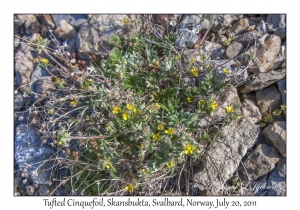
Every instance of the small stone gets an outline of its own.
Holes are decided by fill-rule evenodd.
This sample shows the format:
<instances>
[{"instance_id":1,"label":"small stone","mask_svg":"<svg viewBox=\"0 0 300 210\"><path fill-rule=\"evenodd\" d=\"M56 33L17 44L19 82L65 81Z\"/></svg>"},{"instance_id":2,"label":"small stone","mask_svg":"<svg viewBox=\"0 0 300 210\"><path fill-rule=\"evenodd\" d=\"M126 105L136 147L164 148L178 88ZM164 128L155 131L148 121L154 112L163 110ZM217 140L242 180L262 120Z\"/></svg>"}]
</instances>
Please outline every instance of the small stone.
<instances>
[{"instance_id":1,"label":"small stone","mask_svg":"<svg viewBox=\"0 0 300 210\"><path fill-rule=\"evenodd\" d=\"M240 43L236 42L232 42L228 48L227 47L225 57L230 59L235 57L236 56L241 54L244 50L243 45Z\"/></svg>"},{"instance_id":2,"label":"small stone","mask_svg":"<svg viewBox=\"0 0 300 210\"><path fill-rule=\"evenodd\" d=\"M268 188L265 195L270 196L285 196L286 194L286 177L284 177L280 176L279 171L277 167L275 167L271 172L268 177L268 181L267 184Z\"/></svg>"},{"instance_id":3,"label":"small stone","mask_svg":"<svg viewBox=\"0 0 300 210\"><path fill-rule=\"evenodd\" d=\"M262 35L262 33L258 31L254 30L254 31L247 32L236 36L234 40L234 41L242 44L245 49L247 49L253 45L254 45L255 41L256 38L260 38Z\"/></svg>"},{"instance_id":4,"label":"small stone","mask_svg":"<svg viewBox=\"0 0 300 210\"><path fill-rule=\"evenodd\" d=\"M26 34L29 35L35 33L40 33L40 24L35 15L28 15L26 20L24 24L26 30Z\"/></svg>"},{"instance_id":5,"label":"small stone","mask_svg":"<svg viewBox=\"0 0 300 210\"><path fill-rule=\"evenodd\" d=\"M42 196L46 196L50 195L50 188L46 185L40 185L39 190L39 195Z\"/></svg>"},{"instance_id":6,"label":"small stone","mask_svg":"<svg viewBox=\"0 0 300 210\"><path fill-rule=\"evenodd\" d=\"M279 91L280 91L282 98L282 104L286 105L286 79L282 79L284 80L281 80L277 83Z\"/></svg>"},{"instance_id":7,"label":"small stone","mask_svg":"<svg viewBox=\"0 0 300 210\"><path fill-rule=\"evenodd\" d=\"M77 33L76 29L72 26L65 20L61 20L59 25L58 26L55 30L55 32L59 38L63 40L64 41L69 41L75 37L76 37Z\"/></svg>"},{"instance_id":8,"label":"small stone","mask_svg":"<svg viewBox=\"0 0 300 210\"><path fill-rule=\"evenodd\" d=\"M238 21L234 24L233 25L233 26L229 28L227 34L228 36L232 35L236 36L235 35L241 34L247 31L249 26L249 22L247 18L243 18L245 19L242 19Z\"/></svg>"},{"instance_id":9,"label":"small stone","mask_svg":"<svg viewBox=\"0 0 300 210\"><path fill-rule=\"evenodd\" d=\"M51 27L49 28L54 29L56 26L51 16L52 15L46 14L41 14L43 15L39 15L39 17L38 17L41 23L46 26Z\"/></svg>"},{"instance_id":10,"label":"small stone","mask_svg":"<svg viewBox=\"0 0 300 210\"><path fill-rule=\"evenodd\" d=\"M262 118L262 116L260 112L258 107L256 106L254 101L247 99L242 103L242 116L246 116L247 117L255 124L260 122Z\"/></svg>"},{"instance_id":11,"label":"small stone","mask_svg":"<svg viewBox=\"0 0 300 210\"><path fill-rule=\"evenodd\" d=\"M27 185L26 188L26 194L29 196L33 196L35 192L35 190L34 186L31 185Z\"/></svg>"},{"instance_id":12,"label":"small stone","mask_svg":"<svg viewBox=\"0 0 300 210\"><path fill-rule=\"evenodd\" d=\"M277 150L285 157L286 155L286 122L284 121L277 121L266 127L263 132L266 137Z\"/></svg>"},{"instance_id":13,"label":"small stone","mask_svg":"<svg viewBox=\"0 0 300 210\"><path fill-rule=\"evenodd\" d=\"M277 89L276 87L272 86L264 89L260 90L257 92L256 93L257 104L260 109L260 111L263 115L263 113L271 111L272 112L276 110L276 109L280 109L281 101L281 95Z\"/></svg>"}]
</instances>

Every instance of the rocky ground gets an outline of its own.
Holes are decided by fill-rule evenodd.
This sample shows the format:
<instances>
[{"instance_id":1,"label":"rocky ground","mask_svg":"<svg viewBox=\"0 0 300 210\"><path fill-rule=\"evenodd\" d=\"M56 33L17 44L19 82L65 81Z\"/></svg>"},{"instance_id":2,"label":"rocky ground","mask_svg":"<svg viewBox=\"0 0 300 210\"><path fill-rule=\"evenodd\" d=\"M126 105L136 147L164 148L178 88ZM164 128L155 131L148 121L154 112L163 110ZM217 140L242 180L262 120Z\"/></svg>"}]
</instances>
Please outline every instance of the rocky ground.
<instances>
[{"instance_id":1,"label":"rocky ground","mask_svg":"<svg viewBox=\"0 0 300 210\"><path fill-rule=\"evenodd\" d=\"M54 180L49 179L54 172L50 170L54 163L50 158L56 153L50 145L42 144L43 140L38 130L39 120L35 111L28 111L28 107L35 103L39 103L41 97L51 95L51 91L46 84L51 81L47 79L51 76L48 71L35 67L34 58L38 56L45 57L52 63L56 65L50 56L41 51L37 51L21 40L33 40L39 35L50 38L50 47L58 50L58 46L67 45L65 49L71 56L74 52L77 59L86 60L92 57L99 61L110 49L110 39L111 35L128 36L132 33L147 30L149 17L160 30L161 35L170 29L177 33L174 45L177 49L181 49L187 57L194 51L207 54L217 67L213 70L217 78L224 67L230 70L226 76L226 81L231 81L231 85L219 93L218 99L224 107L233 102L239 103L241 107L243 118L223 128L221 137L213 142L205 151L200 162L194 166L194 187L204 195L286 195L286 79L286 16L277 14L265 15L238 14L216 15L114 15L55 15L14 15L14 47L15 51L14 76L15 93L14 97L15 161L15 169L14 186L16 195L49 195L55 187ZM207 127L209 123L216 122L226 114L224 109L218 108L215 113L205 118L198 126ZM129 19L134 26L133 30L128 30L123 27L123 19ZM59 188L54 195L69 195L67 189ZM240 187L241 183L246 183L246 187L239 191L231 193L230 189ZM32 91L36 93L27 95L25 85L30 83ZM252 63L244 58L255 56ZM200 47L198 41L205 37ZM197 79L202 80L204 75L200 75ZM201 60L199 55L196 60ZM237 182L236 177L241 177Z\"/></svg>"}]
</instances>

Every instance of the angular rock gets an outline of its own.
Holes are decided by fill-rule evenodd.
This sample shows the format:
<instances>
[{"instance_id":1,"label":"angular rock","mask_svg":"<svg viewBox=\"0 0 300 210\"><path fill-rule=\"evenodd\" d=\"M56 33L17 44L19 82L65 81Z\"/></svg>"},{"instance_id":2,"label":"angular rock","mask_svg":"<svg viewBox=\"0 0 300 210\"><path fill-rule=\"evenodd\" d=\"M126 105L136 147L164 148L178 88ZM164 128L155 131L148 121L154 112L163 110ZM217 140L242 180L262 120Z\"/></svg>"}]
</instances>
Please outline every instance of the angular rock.
<instances>
[{"instance_id":1,"label":"angular rock","mask_svg":"<svg viewBox=\"0 0 300 210\"><path fill-rule=\"evenodd\" d=\"M227 14L225 15L219 14L215 15L210 15L210 18L211 20L214 24L211 29L213 32L217 32L219 35L223 34L227 33L226 32L225 28L227 27L235 21L237 21L244 17L242 16L244 15L234 14Z\"/></svg>"},{"instance_id":2,"label":"angular rock","mask_svg":"<svg viewBox=\"0 0 300 210\"><path fill-rule=\"evenodd\" d=\"M51 91L55 91L54 88L54 84L52 80L51 76L45 69L41 68L37 68L32 74L31 77L31 85L30 87L32 91L39 94L40 96L45 97L50 95L51 93Z\"/></svg>"},{"instance_id":3,"label":"angular rock","mask_svg":"<svg viewBox=\"0 0 300 210\"><path fill-rule=\"evenodd\" d=\"M253 124L250 120L245 117L244 116L241 120L235 121L221 129L222 136L212 142L210 146L207 151L203 154L200 165L194 168L194 176L195 186L202 190L206 189L210 191L215 194L220 190L225 182L230 178L231 178L238 166L241 160L246 153L249 148L254 144L257 138L260 129L259 126Z\"/></svg>"},{"instance_id":4,"label":"angular rock","mask_svg":"<svg viewBox=\"0 0 300 210\"><path fill-rule=\"evenodd\" d=\"M268 32L267 29L265 22L264 23L263 19L257 27L257 30L263 34L266 34Z\"/></svg>"},{"instance_id":5,"label":"angular rock","mask_svg":"<svg viewBox=\"0 0 300 210\"><path fill-rule=\"evenodd\" d=\"M271 32L275 32L273 33L283 39L284 38L286 37L286 23L285 19L286 19L284 14L271 14L267 16L266 25L267 23L268 31Z\"/></svg>"},{"instance_id":6,"label":"angular rock","mask_svg":"<svg viewBox=\"0 0 300 210\"><path fill-rule=\"evenodd\" d=\"M277 121L272 124L268 125L263 131L263 132L266 137L275 148L285 157L286 155L286 122L284 121Z\"/></svg>"},{"instance_id":7,"label":"angular rock","mask_svg":"<svg viewBox=\"0 0 300 210\"><path fill-rule=\"evenodd\" d=\"M232 42L228 48L227 47L225 57L230 59L236 56L241 54L244 50L243 45L240 43L236 42Z\"/></svg>"},{"instance_id":8,"label":"angular rock","mask_svg":"<svg viewBox=\"0 0 300 210\"><path fill-rule=\"evenodd\" d=\"M222 60L224 59L224 55L225 49L220 44L216 43L208 42L209 41L204 41L203 45L204 47L205 48L201 50L200 53L204 53L208 55L213 60Z\"/></svg>"},{"instance_id":9,"label":"angular rock","mask_svg":"<svg viewBox=\"0 0 300 210\"><path fill-rule=\"evenodd\" d=\"M26 20L24 24L26 32L27 36L28 35L36 33L40 33L40 24L36 16L34 15L28 15Z\"/></svg>"},{"instance_id":10,"label":"angular rock","mask_svg":"<svg viewBox=\"0 0 300 210\"><path fill-rule=\"evenodd\" d=\"M85 14L53 14L51 15L54 21L57 26L64 20L65 21L71 25L77 30L79 30L80 26L89 20L89 15Z\"/></svg>"},{"instance_id":11,"label":"angular rock","mask_svg":"<svg viewBox=\"0 0 300 210\"><path fill-rule=\"evenodd\" d=\"M223 89L217 94L216 99L219 105L217 109L213 111L210 115L204 114L201 119L198 125L199 125L200 128L204 128L208 126L217 122L221 121L226 115L225 107L227 106L234 105L232 104L240 105L240 101L237 93L237 89L234 86L230 85L229 86Z\"/></svg>"},{"instance_id":12,"label":"angular rock","mask_svg":"<svg viewBox=\"0 0 300 210\"><path fill-rule=\"evenodd\" d=\"M14 111L18 111L26 104L26 100L24 96L23 98L23 94L17 93L19 94L15 94L14 97Z\"/></svg>"},{"instance_id":13,"label":"angular rock","mask_svg":"<svg viewBox=\"0 0 300 210\"><path fill-rule=\"evenodd\" d=\"M239 35L237 34L241 34L247 31L250 25L249 22L250 21L246 18L240 20L234 24L233 25L233 26L228 29L227 33L229 37L233 35L234 36Z\"/></svg>"},{"instance_id":14,"label":"angular rock","mask_svg":"<svg viewBox=\"0 0 300 210\"><path fill-rule=\"evenodd\" d=\"M184 15L181 20L178 26L178 30L177 37L175 41L175 46L180 48L193 46L198 40L198 33L195 33L195 30L193 31L194 28L198 26L199 28L199 33L202 33L208 29L210 23L205 17L204 19L202 15L192 14L188 14L190 15Z\"/></svg>"},{"instance_id":15,"label":"angular rock","mask_svg":"<svg viewBox=\"0 0 300 210\"><path fill-rule=\"evenodd\" d=\"M40 138L37 132L33 127L22 124L16 128L15 143L15 161L23 171L25 167L34 183L41 184L45 184L48 180L51 174L51 170L53 166L54 162L48 160L56 154L50 147L41 144Z\"/></svg>"},{"instance_id":16,"label":"angular rock","mask_svg":"<svg viewBox=\"0 0 300 210\"><path fill-rule=\"evenodd\" d=\"M285 176L281 176L277 167L276 166L270 174L269 173L267 185L268 186L268 190L267 190L265 195L270 196L286 196L286 178Z\"/></svg>"},{"instance_id":17,"label":"angular rock","mask_svg":"<svg viewBox=\"0 0 300 210\"><path fill-rule=\"evenodd\" d=\"M254 73L265 72L269 71L272 67L275 61L280 49L281 41L280 37L279 37L275 35L264 34L259 40L257 44L257 48L255 50L255 46L252 46L246 53L246 54L255 55L256 53L256 56L249 68L249 71Z\"/></svg>"},{"instance_id":18,"label":"angular rock","mask_svg":"<svg viewBox=\"0 0 300 210\"><path fill-rule=\"evenodd\" d=\"M61 20L59 24L55 30L56 35L62 40L65 41L69 41L75 37L76 37L77 33L76 29L65 20Z\"/></svg>"},{"instance_id":19,"label":"angular rock","mask_svg":"<svg viewBox=\"0 0 300 210\"><path fill-rule=\"evenodd\" d=\"M24 24L28 16L29 15L14 15L14 32L15 34L19 32L19 33L23 34L24 32Z\"/></svg>"},{"instance_id":20,"label":"angular rock","mask_svg":"<svg viewBox=\"0 0 300 210\"><path fill-rule=\"evenodd\" d=\"M286 45L284 44L285 45L281 45L280 48L279 54L278 54L274 63L272 67L272 69L277 70L275 69L280 69L283 63L284 61L285 63L286 57Z\"/></svg>"},{"instance_id":21,"label":"angular rock","mask_svg":"<svg viewBox=\"0 0 300 210\"><path fill-rule=\"evenodd\" d=\"M39 20L43 25L47 26L52 29L54 29L56 26L51 16L52 15L47 14L43 14L38 16Z\"/></svg>"},{"instance_id":22,"label":"angular rock","mask_svg":"<svg viewBox=\"0 0 300 210\"><path fill-rule=\"evenodd\" d=\"M275 148L264 144L261 144L257 146L257 147L252 153L251 155L247 157L239 167L239 171L245 180L253 181L263 176L268 174L275 166L275 165L278 161L279 160L278 153Z\"/></svg>"},{"instance_id":23,"label":"angular rock","mask_svg":"<svg viewBox=\"0 0 300 210\"><path fill-rule=\"evenodd\" d=\"M262 73L257 74L254 78L254 80L252 76L252 80L245 85L244 89L241 90L241 93L245 93L245 94L249 93L253 91L262 90L262 89L271 85L277 82L282 79L286 76L286 69L282 69L277 71L272 70L268 72Z\"/></svg>"},{"instance_id":24,"label":"angular rock","mask_svg":"<svg viewBox=\"0 0 300 210\"><path fill-rule=\"evenodd\" d=\"M50 195L50 188L46 185L40 185L39 190L39 195L42 196L46 196Z\"/></svg>"},{"instance_id":25,"label":"angular rock","mask_svg":"<svg viewBox=\"0 0 300 210\"><path fill-rule=\"evenodd\" d=\"M19 87L30 82L30 76L34 69L35 64L33 62L33 58L34 58L36 53L35 53L34 49L29 46L23 42L21 42L15 54L15 71L16 75L15 80L16 78L16 83ZM23 91L26 89L22 87L20 89Z\"/></svg>"},{"instance_id":26,"label":"angular rock","mask_svg":"<svg viewBox=\"0 0 300 210\"><path fill-rule=\"evenodd\" d=\"M257 92L256 93L257 104L259 107L262 114L271 110L271 112L275 111L275 109L279 109L281 104L281 96L276 87L272 86L264 89L260 90Z\"/></svg>"},{"instance_id":27,"label":"angular rock","mask_svg":"<svg viewBox=\"0 0 300 210\"><path fill-rule=\"evenodd\" d=\"M286 105L286 79L282 80L281 80L277 83L279 91L280 91L282 99L282 104Z\"/></svg>"},{"instance_id":28,"label":"angular rock","mask_svg":"<svg viewBox=\"0 0 300 210\"><path fill-rule=\"evenodd\" d=\"M35 190L34 186L30 185L27 185L26 188L26 195L31 196L33 196L35 192Z\"/></svg>"},{"instance_id":29,"label":"angular rock","mask_svg":"<svg viewBox=\"0 0 300 210\"><path fill-rule=\"evenodd\" d=\"M126 37L133 33L140 32L142 25L138 22L140 22L138 17L134 22L132 19L131 24L135 24L132 30L128 29L127 25L124 25L122 20L130 18L126 15L93 15L90 20L82 25L81 26L76 39L77 43L77 47L79 54L79 56L83 58L88 58L87 54L91 55L95 55L99 57L101 54L105 54L107 53L105 49L110 50L110 46L111 36L121 36ZM100 41L103 41L101 46ZM101 37L99 36L101 31Z\"/></svg>"},{"instance_id":30,"label":"angular rock","mask_svg":"<svg viewBox=\"0 0 300 210\"><path fill-rule=\"evenodd\" d=\"M286 38L286 28L284 27L285 28L280 28L276 29L276 32L275 30L274 35L278 36L282 39Z\"/></svg>"},{"instance_id":31,"label":"angular rock","mask_svg":"<svg viewBox=\"0 0 300 210\"><path fill-rule=\"evenodd\" d=\"M245 49L247 49L255 43L255 39L258 38L260 38L262 35L263 34L258 31L254 30L254 31L247 32L236 36L234 40L234 41L242 44Z\"/></svg>"},{"instance_id":32,"label":"angular rock","mask_svg":"<svg viewBox=\"0 0 300 210\"><path fill-rule=\"evenodd\" d=\"M245 116L255 124L260 122L262 118L262 116L260 112L258 107L256 105L254 101L248 99L244 99L246 100L242 103L242 116Z\"/></svg>"}]
</instances>

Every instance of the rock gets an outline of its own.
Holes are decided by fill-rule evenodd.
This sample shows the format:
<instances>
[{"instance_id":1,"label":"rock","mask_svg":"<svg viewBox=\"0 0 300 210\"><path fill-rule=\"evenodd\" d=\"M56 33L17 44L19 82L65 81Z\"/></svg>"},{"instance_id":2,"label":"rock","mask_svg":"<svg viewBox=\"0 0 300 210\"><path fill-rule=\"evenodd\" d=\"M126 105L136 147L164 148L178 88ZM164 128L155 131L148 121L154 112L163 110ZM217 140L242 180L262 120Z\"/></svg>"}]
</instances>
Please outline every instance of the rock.
<instances>
[{"instance_id":1,"label":"rock","mask_svg":"<svg viewBox=\"0 0 300 210\"><path fill-rule=\"evenodd\" d=\"M28 35L35 33L40 33L40 24L38 20L35 15L28 15L26 20L24 24L27 36Z\"/></svg>"},{"instance_id":2,"label":"rock","mask_svg":"<svg viewBox=\"0 0 300 210\"><path fill-rule=\"evenodd\" d=\"M19 111L26 103L26 98L22 96L24 95L19 93L17 94L15 94L14 97L14 111Z\"/></svg>"},{"instance_id":3,"label":"rock","mask_svg":"<svg viewBox=\"0 0 300 210\"><path fill-rule=\"evenodd\" d=\"M30 185L27 185L26 188L26 195L31 196L33 196L35 192L35 190L34 186Z\"/></svg>"},{"instance_id":4,"label":"rock","mask_svg":"<svg viewBox=\"0 0 300 210\"><path fill-rule=\"evenodd\" d=\"M193 29L198 26L199 28L199 33L203 33L204 32L208 29L210 22L205 18L201 15L191 14L187 15L184 15L181 20L178 26L178 31L177 36L175 42L175 46L180 48L189 47L193 46L198 40L198 33L194 30Z\"/></svg>"},{"instance_id":5,"label":"rock","mask_svg":"<svg viewBox=\"0 0 300 210\"><path fill-rule=\"evenodd\" d=\"M285 63L286 57L286 47L285 45L281 45L280 48L279 54L278 54L272 67L272 69L277 70L275 69L279 69L281 68L283 63Z\"/></svg>"},{"instance_id":6,"label":"rock","mask_svg":"<svg viewBox=\"0 0 300 210\"><path fill-rule=\"evenodd\" d=\"M46 14L42 14L38 16L40 22L44 25L52 29L55 29L56 26L51 16L52 15Z\"/></svg>"},{"instance_id":7,"label":"rock","mask_svg":"<svg viewBox=\"0 0 300 210\"><path fill-rule=\"evenodd\" d=\"M216 43L219 43L220 44L224 47L228 47L226 46L225 46L224 42L228 39L227 38L225 35L219 35L216 41Z\"/></svg>"},{"instance_id":8,"label":"rock","mask_svg":"<svg viewBox=\"0 0 300 210\"><path fill-rule=\"evenodd\" d=\"M265 194L266 193L267 179L268 176L266 175L264 176L262 177L264 178L258 179L258 180L251 183L251 188L250 192L252 192L252 195L259 196L261 196Z\"/></svg>"},{"instance_id":9,"label":"rock","mask_svg":"<svg viewBox=\"0 0 300 210\"><path fill-rule=\"evenodd\" d=\"M263 131L263 132L266 137L277 150L285 157L286 155L286 122L284 121L277 121L267 126Z\"/></svg>"},{"instance_id":10,"label":"rock","mask_svg":"<svg viewBox=\"0 0 300 210\"><path fill-rule=\"evenodd\" d=\"M207 150L203 155L201 159L201 164L194 168L194 178L195 186L199 188L199 190L208 190L215 194L220 190L225 182L230 178L231 178L238 166L242 158L246 153L249 148L254 144L257 138L260 129L259 126L253 124L247 117L243 117L241 120L235 121L228 125L224 126L221 130L222 136L214 140L211 144Z\"/></svg>"},{"instance_id":11,"label":"rock","mask_svg":"<svg viewBox=\"0 0 300 210\"><path fill-rule=\"evenodd\" d=\"M240 43L236 42L232 42L228 48L227 47L225 57L230 59L235 57L236 56L241 54L244 50L243 45Z\"/></svg>"},{"instance_id":12,"label":"rock","mask_svg":"<svg viewBox=\"0 0 300 210\"><path fill-rule=\"evenodd\" d=\"M65 20L61 20L59 24L55 30L56 35L62 40L65 41L69 41L75 37L76 37L77 33L76 29L72 26Z\"/></svg>"},{"instance_id":13,"label":"rock","mask_svg":"<svg viewBox=\"0 0 300 210\"><path fill-rule=\"evenodd\" d=\"M260 33L265 34L268 32L267 29L265 22L264 23L263 19L257 27L257 29Z\"/></svg>"},{"instance_id":14,"label":"rock","mask_svg":"<svg viewBox=\"0 0 300 210\"><path fill-rule=\"evenodd\" d=\"M234 24L233 25L233 26L228 29L227 33L228 37L235 36L239 34L241 34L247 31L249 26L249 22L247 18L245 18L240 20Z\"/></svg>"},{"instance_id":15,"label":"rock","mask_svg":"<svg viewBox=\"0 0 300 210\"><path fill-rule=\"evenodd\" d=\"M140 18L138 18L134 21L133 19L130 23L134 25L133 29L129 30L129 28L123 22L124 19L128 20L129 19L127 15L93 15L91 19L87 22L82 25L78 33L76 41L77 41L77 47L79 54L80 58L88 58L87 54L91 56L92 55L96 55L100 60L100 54L105 54L107 53L105 49L110 50L111 36L119 36L128 37L130 34L138 32L141 30L142 26L140 23ZM100 41L102 41L103 46L101 46ZM100 36L100 31L102 35Z\"/></svg>"},{"instance_id":16,"label":"rock","mask_svg":"<svg viewBox=\"0 0 300 210\"><path fill-rule=\"evenodd\" d=\"M50 95L52 91L55 91L53 87L54 87L54 82L53 84L51 75L44 69L42 68L38 68L32 73L31 78L31 85L30 87L32 91L39 94L39 96L45 97Z\"/></svg>"},{"instance_id":17,"label":"rock","mask_svg":"<svg viewBox=\"0 0 300 210\"><path fill-rule=\"evenodd\" d=\"M14 190L16 190L18 188L19 184L22 179L22 175L21 177L22 172L18 171L20 172L18 172L15 174L14 183Z\"/></svg>"},{"instance_id":18,"label":"rock","mask_svg":"<svg viewBox=\"0 0 300 210\"><path fill-rule=\"evenodd\" d=\"M227 33L226 32L225 28L227 27L235 21L237 21L244 17L241 16L243 15L235 14L228 14L224 15L219 14L215 15L210 15L210 20L211 18L212 23L214 23L211 29L213 32L217 32L219 35L223 34Z\"/></svg>"},{"instance_id":19,"label":"rock","mask_svg":"<svg viewBox=\"0 0 300 210\"><path fill-rule=\"evenodd\" d=\"M283 14L271 14L267 16L267 20L266 21L267 27L269 32L276 32L273 34L278 35L279 35L280 38L285 38L286 34L286 26L285 15Z\"/></svg>"},{"instance_id":20,"label":"rock","mask_svg":"<svg viewBox=\"0 0 300 210\"><path fill-rule=\"evenodd\" d=\"M29 15L14 15L14 34L19 33L23 34L24 32L24 24L28 16Z\"/></svg>"},{"instance_id":21,"label":"rock","mask_svg":"<svg viewBox=\"0 0 300 210\"><path fill-rule=\"evenodd\" d=\"M65 21L71 25L77 30L79 30L80 26L89 20L89 15L85 14L73 14L67 15L69 14L53 14L51 15L54 21L57 26L64 20Z\"/></svg>"},{"instance_id":22,"label":"rock","mask_svg":"<svg viewBox=\"0 0 300 210\"><path fill-rule=\"evenodd\" d=\"M242 44L245 49L247 49L255 43L255 39L258 38L260 38L262 35L263 34L258 31L254 30L254 31L247 32L236 36L234 40L234 41Z\"/></svg>"},{"instance_id":23,"label":"rock","mask_svg":"<svg viewBox=\"0 0 300 210\"><path fill-rule=\"evenodd\" d=\"M200 53L204 53L208 55L213 60L222 60L224 59L224 55L225 49L220 44L216 43L208 42L209 41L204 41L203 45L204 47L205 48L201 50Z\"/></svg>"},{"instance_id":24,"label":"rock","mask_svg":"<svg viewBox=\"0 0 300 210\"><path fill-rule=\"evenodd\" d=\"M279 171L277 167L275 167L271 173L270 173L268 177L268 181L267 184L268 188L265 195L270 196L286 196L286 179L285 175L284 177L279 174Z\"/></svg>"},{"instance_id":25,"label":"rock","mask_svg":"<svg viewBox=\"0 0 300 210\"><path fill-rule=\"evenodd\" d=\"M259 17L250 17L250 20L257 23L261 23L259 22L264 21L268 18L261 16Z\"/></svg>"},{"instance_id":26,"label":"rock","mask_svg":"<svg viewBox=\"0 0 300 210\"><path fill-rule=\"evenodd\" d=\"M34 49L30 47L26 44L23 42L21 42L15 54L15 67L16 79L16 83L19 87L23 85L28 84L30 81L30 76L34 69L33 57L34 58L35 57L35 53ZM23 87L19 88L23 91L24 91L27 89Z\"/></svg>"},{"instance_id":27,"label":"rock","mask_svg":"<svg viewBox=\"0 0 300 210\"><path fill-rule=\"evenodd\" d=\"M286 38L286 28L284 27L285 28L280 28L276 29L276 32L275 30L274 35L276 35L280 37L282 39Z\"/></svg>"},{"instance_id":28,"label":"rock","mask_svg":"<svg viewBox=\"0 0 300 210\"><path fill-rule=\"evenodd\" d=\"M234 86L230 85L229 86L223 89L218 93L216 97L216 101L218 102L219 107L210 114L211 115L204 114L198 124L200 128L204 128L208 126L217 122L219 122L226 117L226 114L225 107L228 106L235 104L236 105L240 105L240 101L237 93L237 89Z\"/></svg>"},{"instance_id":29,"label":"rock","mask_svg":"<svg viewBox=\"0 0 300 210\"><path fill-rule=\"evenodd\" d=\"M41 143L40 138L37 132L33 127L22 124L16 128L15 141L15 160L21 169L27 168L29 174L34 183L41 184L45 184L48 180L51 174L51 169L53 166L54 162L49 160L55 153L51 148Z\"/></svg>"},{"instance_id":30,"label":"rock","mask_svg":"<svg viewBox=\"0 0 300 210\"><path fill-rule=\"evenodd\" d=\"M275 109L279 109L281 104L281 96L276 87L272 86L261 90L257 92L256 93L257 104L259 107L262 114L271 110L271 112L275 111Z\"/></svg>"},{"instance_id":31,"label":"rock","mask_svg":"<svg viewBox=\"0 0 300 210\"><path fill-rule=\"evenodd\" d=\"M249 67L249 71L254 73L265 72L269 71L272 67L275 61L280 49L281 40L280 37L273 35L265 34L260 38L258 44L257 42L257 46L256 50L254 45L246 52L246 54L255 55L255 51L256 52L256 56L252 63Z\"/></svg>"},{"instance_id":32,"label":"rock","mask_svg":"<svg viewBox=\"0 0 300 210\"><path fill-rule=\"evenodd\" d=\"M286 105L286 79L282 80L281 80L277 83L279 91L280 91L282 99L282 104Z\"/></svg>"},{"instance_id":33,"label":"rock","mask_svg":"<svg viewBox=\"0 0 300 210\"><path fill-rule=\"evenodd\" d=\"M278 161L277 167L279 175L279 176L284 177L286 177L286 158L282 157L284 158L280 158L279 163Z\"/></svg>"},{"instance_id":34,"label":"rock","mask_svg":"<svg viewBox=\"0 0 300 210\"><path fill-rule=\"evenodd\" d=\"M257 75L252 77L252 80L245 85L244 89L241 90L241 93L245 93L245 94L249 93L253 91L262 90L262 89L271 85L277 82L282 79L286 76L286 69L282 69L277 71L272 70L268 72L262 73L257 74Z\"/></svg>"},{"instance_id":35,"label":"rock","mask_svg":"<svg viewBox=\"0 0 300 210\"><path fill-rule=\"evenodd\" d=\"M252 121L252 123L256 124L260 122L262 118L262 116L260 112L258 107L256 105L254 101L247 99L242 103L242 116L246 116L248 119Z\"/></svg>"},{"instance_id":36,"label":"rock","mask_svg":"<svg viewBox=\"0 0 300 210\"><path fill-rule=\"evenodd\" d=\"M251 155L247 157L239 167L239 171L241 174L244 180L251 181L255 180L263 176L268 174L275 166L275 165L278 161L279 160L278 153L275 148L264 144L261 144L257 146L257 147L252 153Z\"/></svg>"},{"instance_id":37,"label":"rock","mask_svg":"<svg viewBox=\"0 0 300 210\"><path fill-rule=\"evenodd\" d=\"M39 195L42 196L46 196L50 195L50 188L46 185L40 185L39 190Z\"/></svg>"},{"instance_id":38,"label":"rock","mask_svg":"<svg viewBox=\"0 0 300 210\"><path fill-rule=\"evenodd\" d=\"M64 188L62 188L58 189L55 193L55 196L68 196L69 194L68 190Z\"/></svg>"}]
</instances>

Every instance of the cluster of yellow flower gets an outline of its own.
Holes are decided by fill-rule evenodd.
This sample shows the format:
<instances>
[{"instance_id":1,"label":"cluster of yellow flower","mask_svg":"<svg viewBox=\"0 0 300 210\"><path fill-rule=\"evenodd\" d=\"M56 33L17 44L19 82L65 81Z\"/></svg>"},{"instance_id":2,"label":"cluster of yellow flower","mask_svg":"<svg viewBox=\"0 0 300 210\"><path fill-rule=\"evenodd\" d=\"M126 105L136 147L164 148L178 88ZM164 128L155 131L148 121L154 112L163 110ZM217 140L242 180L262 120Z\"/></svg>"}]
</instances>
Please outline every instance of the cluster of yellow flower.
<instances>
[{"instance_id":1,"label":"cluster of yellow flower","mask_svg":"<svg viewBox=\"0 0 300 210\"><path fill-rule=\"evenodd\" d=\"M193 68L189 71L191 72L193 76L198 77L198 74L199 68L197 67Z\"/></svg>"},{"instance_id":2,"label":"cluster of yellow flower","mask_svg":"<svg viewBox=\"0 0 300 210\"><path fill-rule=\"evenodd\" d=\"M135 108L133 104L127 104L126 107L128 110L133 110L134 115L135 114L139 114L140 112L139 110ZM123 119L123 120L127 121L130 117L130 113L129 115L128 111L124 111L122 115ZM122 109L118 106L117 106L113 108L113 113L115 114L119 114L119 113L121 110Z\"/></svg>"}]
</instances>

